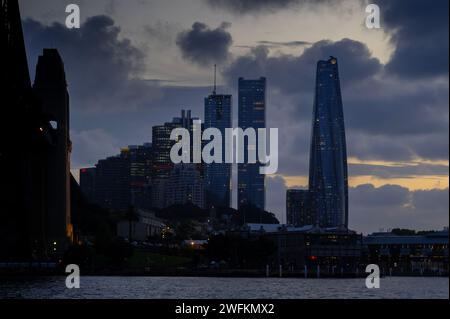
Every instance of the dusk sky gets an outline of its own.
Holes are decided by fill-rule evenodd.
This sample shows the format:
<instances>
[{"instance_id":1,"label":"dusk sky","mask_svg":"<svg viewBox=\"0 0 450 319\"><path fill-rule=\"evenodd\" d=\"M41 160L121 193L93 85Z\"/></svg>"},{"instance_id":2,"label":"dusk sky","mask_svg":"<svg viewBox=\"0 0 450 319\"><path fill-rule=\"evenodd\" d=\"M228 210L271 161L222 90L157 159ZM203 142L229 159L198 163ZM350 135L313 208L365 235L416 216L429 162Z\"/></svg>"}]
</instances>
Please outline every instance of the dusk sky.
<instances>
[{"instance_id":1,"label":"dusk sky","mask_svg":"<svg viewBox=\"0 0 450 319\"><path fill-rule=\"evenodd\" d=\"M218 64L218 93L232 94L234 119L237 127L237 77L267 77L267 127L279 128L279 169L277 175L267 177L267 210L274 212L281 222L285 222L285 193L287 188L307 187L311 125L316 62L332 55L338 58L346 129L350 181L349 200L349 228L366 233L389 228L441 229L449 224L449 71L448 67L449 41L448 0L433 0L433 7L425 0L340 1L286 0L77 0L20 0L30 70L33 78L37 58L44 47L57 48L64 60L70 96L72 155L72 169L93 166L99 159L119 153L120 147L151 142L151 126L166 122L179 115L182 109L191 109L194 115L203 118L203 98L212 92L213 64ZM82 24L79 30L65 28L65 7L71 3L79 4L81 11ZM381 10L381 29L368 29L365 25L365 8L368 3L377 3ZM236 176L234 176L233 203L236 203Z\"/></svg>"}]
</instances>

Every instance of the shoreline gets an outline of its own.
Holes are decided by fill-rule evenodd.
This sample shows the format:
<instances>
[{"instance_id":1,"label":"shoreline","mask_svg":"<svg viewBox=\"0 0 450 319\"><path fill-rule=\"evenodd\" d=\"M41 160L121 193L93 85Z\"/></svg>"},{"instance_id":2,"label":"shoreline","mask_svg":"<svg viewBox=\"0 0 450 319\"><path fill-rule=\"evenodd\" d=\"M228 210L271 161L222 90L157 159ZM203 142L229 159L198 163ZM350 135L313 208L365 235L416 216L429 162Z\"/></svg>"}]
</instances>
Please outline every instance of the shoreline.
<instances>
[{"instance_id":1,"label":"shoreline","mask_svg":"<svg viewBox=\"0 0 450 319\"><path fill-rule=\"evenodd\" d=\"M342 279L365 278L369 275L365 273L355 274L332 274L322 273L318 277L316 273L311 273L306 276L303 272L295 273L282 273L282 276L278 273L272 273L268 275L264 272L256 270L240 270L214 271L176 270L154 271L117 271L113 270L95 271L83 271L82 269L81 274L85 277L191 277L206 278L210 277L223 278L289 278L312 279ZM33 271L0 271L0 279L8 278L27 277L40 277L57 276L66 277L68 274L61 270ZM391 275L382 273L381 278L394 277L407 277L416 278L421 277L428 278L432 277L441 278L449 278L449 274L419 273L394 273Z\"/></svg>"}]
</instances>

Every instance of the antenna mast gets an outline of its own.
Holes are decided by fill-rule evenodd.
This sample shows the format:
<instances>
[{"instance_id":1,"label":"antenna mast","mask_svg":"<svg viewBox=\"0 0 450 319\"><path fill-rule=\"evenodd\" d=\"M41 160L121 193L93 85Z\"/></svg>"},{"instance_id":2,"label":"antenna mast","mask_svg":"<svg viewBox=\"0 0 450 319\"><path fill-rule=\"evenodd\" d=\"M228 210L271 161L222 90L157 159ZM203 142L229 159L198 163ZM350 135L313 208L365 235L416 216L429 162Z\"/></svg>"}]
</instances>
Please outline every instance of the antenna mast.
<instances>
[{"instance_id":1,"label":"antenna mast","mask_svg":"<svg viewBox=\"0 0 450 319\"><path fill-rule=\"evenodd\" d=\"M214 64L214 82L213 95L216 95L216 64Z\"/></svg>"}]
</instances>

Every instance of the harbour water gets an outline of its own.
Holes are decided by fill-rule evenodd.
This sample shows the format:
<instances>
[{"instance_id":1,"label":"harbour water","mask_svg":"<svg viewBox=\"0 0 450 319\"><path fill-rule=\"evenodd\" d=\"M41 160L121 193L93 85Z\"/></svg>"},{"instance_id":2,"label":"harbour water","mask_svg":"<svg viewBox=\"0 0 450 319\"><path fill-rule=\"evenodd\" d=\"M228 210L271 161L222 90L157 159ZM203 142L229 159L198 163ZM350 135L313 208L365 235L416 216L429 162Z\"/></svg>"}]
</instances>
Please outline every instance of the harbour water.
<instances>
[{"instance_id":1,"label":"harbour water","mask_svg":"<svg viewBox=\"0 0 450 319\"><path fill-rule=\"evenodd\" d=\"M87 276L80 279L80 289L67 289L65 283L65 277L15 278L0 278L0 298L25 299L168 299L201 299L205 298L222 299L256 299L260 298L275 299L313 299L332 298L345 299L364 298L449 299L449 277L390 277L380 278L380 289L368 289L365 285L365 278L339 279L266 278L228 278L206 277L115 277Z\"/></svg>"}]
</instances>

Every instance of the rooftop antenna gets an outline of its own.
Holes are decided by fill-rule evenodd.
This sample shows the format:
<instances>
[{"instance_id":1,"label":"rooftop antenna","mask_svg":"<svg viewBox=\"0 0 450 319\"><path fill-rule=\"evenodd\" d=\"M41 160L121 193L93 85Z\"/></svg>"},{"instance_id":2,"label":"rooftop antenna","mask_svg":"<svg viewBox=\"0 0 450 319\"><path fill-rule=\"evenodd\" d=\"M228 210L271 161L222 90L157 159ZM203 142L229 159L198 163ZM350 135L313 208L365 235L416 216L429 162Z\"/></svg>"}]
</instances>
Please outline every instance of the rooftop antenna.
<instances>
[{"instance_id":1,"label":"rooftop antenna","mask_svg":"<svg viewBox=\"0 0 450 319\"><path fill-rule=\"evenodd\" d=\"M217 67L215 63L214 66L214 82L213 95L216 95L216 67Z\"/></svg>"}]
</instances>

